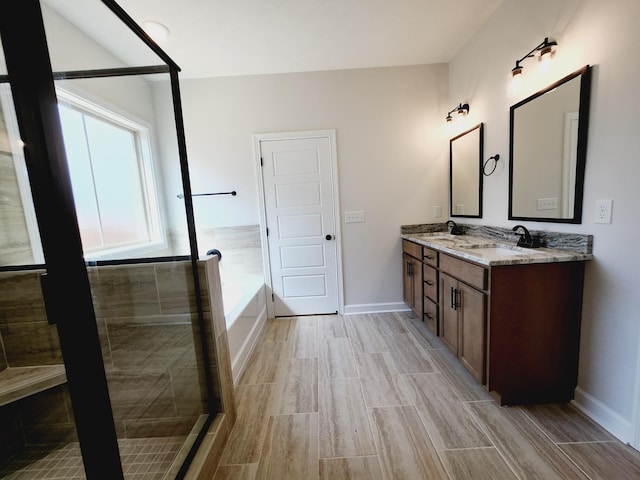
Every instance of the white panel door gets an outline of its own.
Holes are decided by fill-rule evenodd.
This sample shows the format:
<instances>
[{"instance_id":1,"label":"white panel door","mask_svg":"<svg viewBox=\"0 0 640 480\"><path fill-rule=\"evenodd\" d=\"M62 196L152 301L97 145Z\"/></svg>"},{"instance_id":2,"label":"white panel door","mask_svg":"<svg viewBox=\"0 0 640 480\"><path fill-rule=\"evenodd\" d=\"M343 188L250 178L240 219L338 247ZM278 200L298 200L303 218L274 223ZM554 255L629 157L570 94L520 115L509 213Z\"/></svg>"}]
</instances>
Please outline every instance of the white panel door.
<instances>
[{"instance_id":1,"label":"white panel door","mask_svg":"<svg viewBox=\"0 0 640 480\"><path fill-rule=\"evenodd\" d=\"M281 316L334 313L338 312L338 281L336 231L334 205L332 152L330 138L322 137L260 140L265 213L268 232L267 241L268 246L275 316Z\"/></svg>"}]
</instances>

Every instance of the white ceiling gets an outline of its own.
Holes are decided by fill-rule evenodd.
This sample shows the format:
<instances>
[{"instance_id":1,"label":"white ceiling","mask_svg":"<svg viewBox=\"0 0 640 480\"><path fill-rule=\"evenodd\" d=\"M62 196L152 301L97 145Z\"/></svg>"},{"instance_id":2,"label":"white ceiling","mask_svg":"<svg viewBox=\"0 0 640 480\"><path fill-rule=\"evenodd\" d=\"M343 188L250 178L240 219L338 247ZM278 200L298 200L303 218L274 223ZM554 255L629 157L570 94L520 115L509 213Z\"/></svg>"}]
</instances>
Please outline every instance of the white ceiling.
<instances>
[{"instance_id":1,"label":"white ceiling","mask_svg":"<svg viewBox=\"0 0 640 480\"><path fill-rule=\"evenodd\" d=\"M167 26L172 33L163 48L182 69L181 77L186 78L310 71L440 63L448 63L503 0L119 0L118 4L140 25L146 20L157 21ZM83 25L83 31L91 30L91 26ZM84 17L84 21L101 21Z\"/></svg>"}]
</instances>

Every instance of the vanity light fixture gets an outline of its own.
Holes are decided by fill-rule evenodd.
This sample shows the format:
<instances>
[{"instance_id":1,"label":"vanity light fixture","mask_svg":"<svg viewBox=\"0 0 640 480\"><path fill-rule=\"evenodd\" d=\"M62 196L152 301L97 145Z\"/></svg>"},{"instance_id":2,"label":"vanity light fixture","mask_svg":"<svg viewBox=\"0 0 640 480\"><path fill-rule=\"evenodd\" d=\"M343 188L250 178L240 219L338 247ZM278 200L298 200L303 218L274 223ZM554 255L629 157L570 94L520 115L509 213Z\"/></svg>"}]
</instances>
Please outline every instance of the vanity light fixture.
<instances>
[{"instance_id":1,"label":"vanity light fixture","mask_svg":"<svg viewBox=\"0 0 640 480\"><path fill-rule=\"evenodd\" d=\"M511 71L513 78L517 77L521 75L524 67L520 64L526 59L529 58L538 57L540 61L550 58L554 53L557 47L557 42L550 40L546 36L543 41L535 47L523 57L516 61L515 67Z\"/></svg>"},{"instance_id":2,"label":"vanity light fixture","mask_svg":"<svg viewBox=\"0 0 640 480\"><path fill-rule=\"evenodd\" d=\"M448 112L446 119L447 122L452 122L454 118L450 115L455 112L456 112L458 116L464 116L468 115L469 111L469 104L467 103L464 104L460 103L460 104Z\"/></svg>"}]
</instances>

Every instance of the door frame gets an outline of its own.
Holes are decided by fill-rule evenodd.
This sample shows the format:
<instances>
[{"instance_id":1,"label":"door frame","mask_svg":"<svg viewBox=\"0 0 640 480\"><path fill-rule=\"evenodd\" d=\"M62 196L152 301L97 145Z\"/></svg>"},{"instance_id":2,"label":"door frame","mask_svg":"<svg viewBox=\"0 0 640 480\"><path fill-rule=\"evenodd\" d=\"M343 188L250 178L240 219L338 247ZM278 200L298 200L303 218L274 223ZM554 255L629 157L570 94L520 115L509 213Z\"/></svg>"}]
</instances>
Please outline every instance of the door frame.
<instances>
[{"instance_id":1,"label":"door frame","mask_svg":"<svg viewBox=\"0 0 640 480\"><path fill-rule=\"evenodd\" d=\"M254 159L256 167L256 176L258 187L258 196L260 220L260 231L265 282L267 289L267 318L275 318L270 259L270 255L266 231L266 209L265 194L261 162L261 142L272 140L291 140L321 138L329 139L333 200L333 208L335 227L337 280L338 300L338 314L344 314L344 291L342 265L342 241L337 160L336 133L335 129L321 130L278 132L253 134L254 148Z\"/></svg>"}]
</instances>

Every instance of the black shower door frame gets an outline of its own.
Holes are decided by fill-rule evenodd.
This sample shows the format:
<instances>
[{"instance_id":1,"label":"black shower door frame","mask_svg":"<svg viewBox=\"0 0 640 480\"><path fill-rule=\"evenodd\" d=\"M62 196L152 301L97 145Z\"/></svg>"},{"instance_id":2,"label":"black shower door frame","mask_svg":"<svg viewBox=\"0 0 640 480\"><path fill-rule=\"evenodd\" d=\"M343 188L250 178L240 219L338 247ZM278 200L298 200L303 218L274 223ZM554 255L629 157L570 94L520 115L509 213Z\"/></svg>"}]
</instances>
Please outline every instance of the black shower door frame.
<instances>
[{"instance_id":1,"label":"black shower door frame","mask_svg":"<svg viewBox=\"0 0 640 480\"><path fill-rule=\"evenodd\" d=\"M56 73L52 72L39 0L15 0L5 2L0 11L0 31L8 75L3 81L9 81L17 118L46 266L43 288L47 316L57 327L87 480L115 480L124 479L87 270L85 263L65 151L53 78L84 78L166 72L170 73L192 265L196 292L201 292L197 270L198 256L178 79L179 68L113 0L101 0L167 64L162 66L125 68L114 70ZM177 477L182 478L212 420L213 391L205 338L201 338L209 402L209 417ZM205 332L202 301L198 293L196 299L201 332Z\"/></svg>"}]
</instances>

